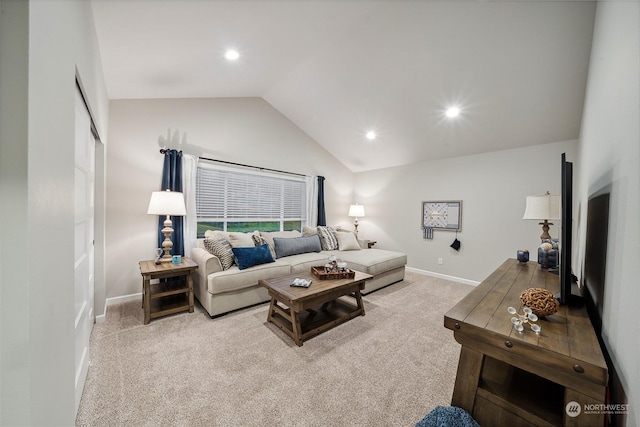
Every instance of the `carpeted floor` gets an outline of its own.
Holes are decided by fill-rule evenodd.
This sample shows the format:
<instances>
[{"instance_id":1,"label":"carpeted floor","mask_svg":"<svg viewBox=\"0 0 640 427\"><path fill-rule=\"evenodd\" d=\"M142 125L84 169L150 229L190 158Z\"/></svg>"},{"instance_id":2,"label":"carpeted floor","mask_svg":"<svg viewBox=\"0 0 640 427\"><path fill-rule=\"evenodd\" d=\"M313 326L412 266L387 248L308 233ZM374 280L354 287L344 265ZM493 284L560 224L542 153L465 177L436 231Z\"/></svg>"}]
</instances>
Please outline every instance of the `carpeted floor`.
<instances>
[{"instance_id":1,"label":"carpeted floor","mask_svg":"<svg viewBox=\"0 0 640 427\"><path fill-rule=\"evenodd\" d=\"M356 318L307 341L300 347L274 325L266 323L268 303L211 320L199 305L193 314L184 313L157 319L145 326L139 301L109 306L106 323L95 325L91 339L91 364L76 421L77 426L412 426L438 405L448 405L452 394L460 347L443 324L443 314L471 290L470 286L407 272L405 280L364 297L366 316Z\"/></svg>"}]
</instances>

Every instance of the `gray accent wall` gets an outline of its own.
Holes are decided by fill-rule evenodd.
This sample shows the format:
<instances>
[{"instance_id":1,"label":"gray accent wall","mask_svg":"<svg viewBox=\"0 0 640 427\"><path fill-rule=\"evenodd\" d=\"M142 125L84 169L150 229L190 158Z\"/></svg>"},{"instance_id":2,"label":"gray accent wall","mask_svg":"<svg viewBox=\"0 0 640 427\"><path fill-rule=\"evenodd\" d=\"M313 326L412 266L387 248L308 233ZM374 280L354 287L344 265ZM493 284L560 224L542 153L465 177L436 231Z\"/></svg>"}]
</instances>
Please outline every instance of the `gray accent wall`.
<instances>
[{"instance_id":1,"label":"gray accent wall","mask_svg":"<svg viewBox=\"0 0 640 427\"><path fill-rule=\"evenodd\" d=\"M562 142L427 162L406 166L359 173L355 177L355 199L365 205L367 216L359 221L360 238L378 240L376 247L407 252L409 267L436 275L448 276L470 282L480 282L507 258L515 258L517 249L529 249L532 262L537 262L537 248L540 243L541 227L537 221L523 220L526 196L540 194L549 191L553 194L560 194L561 153L566 152L569 159L576 159L577 141ZM424 239L421 222L422 201L436 201L462 200L461 231L457 234L462 246L458 252L449 246L456 236L456 232L435 230L433 240ZM559 236L560 224L557 220L549 231L553 238ZM442 258L442 264L438 264L438 258Z\"/></svg>"},{"instance_id":2,"label":"gray accent wall","mask_svg":"<svg viewBox=\"0 0 640 427\"><path fill-rule=\"evenodd\" d=\"M164 146L181 150L188 154L313 176L320 175L325 176L325 199L329 225L346 219L353 186L353 173L306 134L261 98L210 98L206 99L116 100L110 101L110 120L107 162L107 212L106 299L140 293L142 283L137 261L155 257L157 217L146 214L151 192L160 190L163 158L158 149Z\"/></svg>"}]
</instances>

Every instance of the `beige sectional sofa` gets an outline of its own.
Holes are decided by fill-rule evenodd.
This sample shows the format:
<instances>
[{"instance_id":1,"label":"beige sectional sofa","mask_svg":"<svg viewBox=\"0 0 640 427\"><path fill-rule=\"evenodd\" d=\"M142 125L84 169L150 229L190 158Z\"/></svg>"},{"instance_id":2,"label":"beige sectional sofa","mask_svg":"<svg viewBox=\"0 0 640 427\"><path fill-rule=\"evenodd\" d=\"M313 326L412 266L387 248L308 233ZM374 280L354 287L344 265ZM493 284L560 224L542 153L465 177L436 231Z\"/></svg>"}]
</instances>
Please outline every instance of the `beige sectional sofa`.
<instances>
[{"instance_id":1,"label":"beige sectional sofa","mask_svg":"<svg viewBox=\"0 0 640 427\"><path fill-rule=\"evenodd\" d=\"M375 276L367 282L363 293L365 294L404 279L407 256L398 252L369 248L361 241L357 248L350 244L349 250L328 250L314 251L279 257L273 257L275 261L240 269L235 264L223 270L224 255L217 256L206 249L204 239L198 239L196 248L192 250L190 256L198 264L197 277L194 284L194 292L195 296L211 317L218 316L242 308L268 301L269 297L266 289L258 285L258 280L276 277L292 273L309 272L312 266L324 265L332 254L344 260L349 268L367 273ZM304 235L299 232L262 233L256 232L250 234L257 243L266 243L274 256L274 240L282 246L284 242L278 239L295 239ZM244 233L231 233L215 232L218 239L225 238L236 247L238 245L247 246ZM314 235L315 228L305 228L305 236ZM205 238L212 238L213 234L206 233ZM339 234L347 231L334 231Z\"/></svg>"}]
</instances>

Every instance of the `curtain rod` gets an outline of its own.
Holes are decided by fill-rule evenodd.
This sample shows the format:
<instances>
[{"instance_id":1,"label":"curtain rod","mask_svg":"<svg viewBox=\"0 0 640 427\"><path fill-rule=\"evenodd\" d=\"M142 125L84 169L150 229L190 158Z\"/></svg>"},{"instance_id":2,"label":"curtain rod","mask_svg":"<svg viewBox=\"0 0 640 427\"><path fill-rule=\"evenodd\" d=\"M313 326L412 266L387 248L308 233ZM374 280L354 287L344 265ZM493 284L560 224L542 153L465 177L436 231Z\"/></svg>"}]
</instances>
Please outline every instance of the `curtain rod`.
<instances>
[{"instance_id":1,"label":"curtain rod","mask_svg":"<svg viewBox=\"0 0 640 427\"><path fill-rule=\"evenodd\" d=\"M291 175L295 176L306 177L306 175L297 173L267 168L256 166L249 165L226 161L215 159L208 158L204 157L199 157L199 159L214 162L230 165L243 167L257 169L263 171L267 171Z\"/></svg>"},{"instance_id":2,"label":"curtain rod","mask_svg":"<svg viewBox=\"0 0 640 427\"><path fill-rule=\"evenodd\" d=\"M162 148L158 151L162 154L166 154L165 153L171 150L170 148ZM176 150L177 151L180 153L182 153L181 149L180 151Z\"/></svg>"}]
</instances>

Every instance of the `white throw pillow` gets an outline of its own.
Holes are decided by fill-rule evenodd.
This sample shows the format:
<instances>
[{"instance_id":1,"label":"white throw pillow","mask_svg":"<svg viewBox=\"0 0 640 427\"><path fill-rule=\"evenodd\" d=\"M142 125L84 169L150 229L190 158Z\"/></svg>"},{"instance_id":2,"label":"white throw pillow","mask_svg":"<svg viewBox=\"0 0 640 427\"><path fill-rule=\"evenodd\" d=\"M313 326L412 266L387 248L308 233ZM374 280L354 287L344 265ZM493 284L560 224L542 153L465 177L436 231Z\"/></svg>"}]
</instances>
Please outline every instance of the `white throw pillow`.
<instances>
[{"instance_id":1,"label":"white throw pillow","mask_svg":"<svg viewBox=\"0 0 640 427\"><path fill-rule=\"evenodd\" d=\"M355 235L351 232L347 232L341 231L343 232L336 232L335 235L338 242L338 249L343 251L356 250L360 250L361 248L359 244Z\"/></svg>"}]
</instances>

